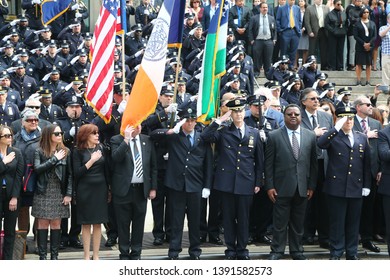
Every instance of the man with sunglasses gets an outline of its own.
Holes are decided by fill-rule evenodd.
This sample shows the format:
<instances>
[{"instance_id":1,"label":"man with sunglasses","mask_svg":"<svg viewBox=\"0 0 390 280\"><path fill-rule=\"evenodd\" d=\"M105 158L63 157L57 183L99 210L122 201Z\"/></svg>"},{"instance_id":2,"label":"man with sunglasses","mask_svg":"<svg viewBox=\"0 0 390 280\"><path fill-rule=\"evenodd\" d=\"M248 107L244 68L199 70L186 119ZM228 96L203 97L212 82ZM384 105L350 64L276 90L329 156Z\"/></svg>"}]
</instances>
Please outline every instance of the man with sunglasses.
<instances>
[{"instance_id":1,"label":"man with sunglasses","mask_svg":"<svg viewBox=\"0 0 390 280\"><path fill-rule=\"evenodd\" d=\"M336 111L337 120L335 126L318 139L318 146L323 149L326 149L329 157L326 176L324 184L324 191L327 195L327 201L329 217L329 234L330 256L330 260L339 260L346 251L346 260L358 260L359 223L361 214L363 200L362 196L369 196L371 184L370 151L370 146L366 135L353 130L354 120L356 113L356 109L349 107L338 107Z\"/></svg>"},{"instance_id":2,"label":"man with sunglasses","mask_svg":"<svg viewBox=\"0 0 390 280\"><path fill-rule=\"evenodd\" d=\"M290 61L289 57L287 55L283 55L280 59L280 60L273 64L266 73L266 78L269 80L277 81L281 84L285 83L284 76L284 75L288 73L288 65Z\"/></svg>"},{"instance_id":3,"label":"man with sunglasses","mask_svg":"<svg viewBox=\"0 0 390 280\"><path fill-rule=\"evenodd\" d=\"M336 109L344 107L351 107L350 99L351 95L352 87L344 87L342 88L341 88L336 92L340 95L337 97L337 101L338 101L335 106L336 108Z\"/></svg>"},{"instance_id":4,"label":"man with sunglasses","mask_svg":"<svg viewBox=\"0 0 390 280\"><path fill-rule=\"evenodd\" d=\"M132 26L130 36L126 37L125 47L125 51L126 55L131 56L138 52L141 48L143 48L147 41L146 39L142 37L142 26L141 24L137 24Z\"/></svg>"},{"instance_id":5,"label":"man with sunglasses","mask_svg":"<svg viewBox=\"0 0 390 280\"><path fill-rule=\"evenodd\" d=\"M371 191L369 195L363 198L362 212L361 214L360 227L359 231L363 248L367 249L373 252L380 253L380 248L373 244L374 232L374 224L376 220L375 217L378 217L377 213L373 212L375 211L376 191L375 193L377 183L379 180L381 175L380 168L380 162L378 152L378 132L383 128L380 122L370 117L372 115L373 109L370 99L365 96L358 96L353 103L353 104L357 111L354 121L353 131L358 131L366 135L369 142L371 154L370 153L371 161Z\"/></svg>"},{"instance_id":6,"label":"man with sunglasses","mask_svg":"<svg viewBox=\"0 0 390 280\"><path fill-rule=\"evenodd\" d=\"M295 260L305 260L306 258L303 254L302 238L304 231L304 222L307 203L312 197L313 193L316 188L318 167L316 148L316 138L314 133L300 125L302 120L300 107L295 104L290 104L285 108L284 115L284 120L285 126L269 133L266 146L265 155L265 190L267 190L268 196L274 204L273 209L273 238L271 246L270 260L278 260L282 258L285 252L287 237L289 241L289 250L291 258Z\"/></svg>"}]
</instances>

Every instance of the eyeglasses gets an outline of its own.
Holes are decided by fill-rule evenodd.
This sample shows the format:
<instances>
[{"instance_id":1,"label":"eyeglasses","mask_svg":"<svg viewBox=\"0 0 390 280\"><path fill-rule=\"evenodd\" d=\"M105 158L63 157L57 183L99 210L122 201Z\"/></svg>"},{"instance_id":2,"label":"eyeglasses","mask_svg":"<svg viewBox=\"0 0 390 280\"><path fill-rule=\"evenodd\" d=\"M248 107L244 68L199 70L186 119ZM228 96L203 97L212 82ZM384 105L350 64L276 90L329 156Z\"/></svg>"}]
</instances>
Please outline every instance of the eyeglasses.
<instances>
[{"instance_id":1,"label":"eyeglasses","mask_svg":"<svg viewBox=\"0 0 390 280\"><path fill-rule=\"evenodd\" d=\"M90 133L94 135L96 135L100 133L98 131L94 131Z\"/></svg>"},{"instance_id":2,"label":"eyeglasses","mask_svg":"<svg viewBox=\"0 0 390 280\"><path fill-rule=\"evenodd\" d=\"M3 138L4 138L8 139L12 137L12 134L3 134L5 135L0 135L0 139Z\"/></svg>"},{"instance_id":3,"label":"eyeglasses","mask_svg":"<svg viewBox=\"0 0 390 280\"><path fill-rule=\"evenodd\" d=\"M26 106L27 108L36 109L40 109L40 106Z\"/></svg>"},{"instance_id":4,"label":"eyeglasses","mask_svg":"<svg viewBox=\"0 0 390 280\"><path fill-rule=\"evenodd\" d=\"M53 132L52 134L57 137L60 136L61 136L65 133L61 131L62 132Z\"/></svg>"},{"instance_id":5,"label":"eyeglasses","mask_svg":"<svg viewBox=\"0 0 390 280\"><path fill-rule=\"evenodd\" d=\"M312 98L307 98L312 101L319 100L319 98L317 97L310 97Z\"/></svg>"},{"instance_id":6,"label":"eyeglasses","mask_svg":"<svg viewBox=\"0 0 390 280\"><path fill-rule=\"evenodd\" d=\"M370 107L373 105L370 103L362 103L359 105L367 105L365 106Z\"/></svg>"},{"instance_id":7,"label":"eyeglasses","mask_svg":"<svg viewBox=\"0 0 390 280\"><path fill-rule=\"evenodd\" d=\"M290 117L295 116L300 116L300 113L287 113L289 114L285 114Z\"/></svg>"},{"instance_id":8,"label":"eyeglasses","mask_svg":"<svg viewBox=\"0 0 390 280\"><path fill-rule=\"evenodd\" d=\"M37 123L40 121L37 119L26 119L25 121L29 123L33 123L33 122Z\"/></svg>"}]
</instances>

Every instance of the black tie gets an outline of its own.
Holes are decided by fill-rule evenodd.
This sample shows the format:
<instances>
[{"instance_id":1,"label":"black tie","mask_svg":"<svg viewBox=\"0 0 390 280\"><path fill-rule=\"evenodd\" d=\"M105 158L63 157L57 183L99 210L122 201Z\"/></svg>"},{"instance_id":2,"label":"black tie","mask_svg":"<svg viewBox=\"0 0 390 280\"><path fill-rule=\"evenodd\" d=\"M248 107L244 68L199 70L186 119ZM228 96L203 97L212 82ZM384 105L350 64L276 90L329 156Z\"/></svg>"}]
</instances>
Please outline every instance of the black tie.
<instances>
[{"instance_id":1,"label":"black tie","mask_svg":"<svg viewBox=\"0 0 390 280\"><path fill-rule=\"evenodd\" d=\"M187 136L189 147L192 147L191 135L188 134Z\"/></svg>"},{"instance_id":2,"label":"black tie","mask_svg":"<svg viewBox=\"0 0 390 280\"><path fill-rule=\"evenodd\" d=\"M316 119L316 118L313 114L312 117L313 131L317 126L318 125Z\"/></svg>"},{"instance_id":3,"label":"black tie","mask_svg":"<svg viewBox=\"0 0 390 280\"><path fill-rule=\"evenodd\" d=\"M242 132L240 128L238 128L238 131L240 139L242 139Z\"/></svg>"}]
</instances>

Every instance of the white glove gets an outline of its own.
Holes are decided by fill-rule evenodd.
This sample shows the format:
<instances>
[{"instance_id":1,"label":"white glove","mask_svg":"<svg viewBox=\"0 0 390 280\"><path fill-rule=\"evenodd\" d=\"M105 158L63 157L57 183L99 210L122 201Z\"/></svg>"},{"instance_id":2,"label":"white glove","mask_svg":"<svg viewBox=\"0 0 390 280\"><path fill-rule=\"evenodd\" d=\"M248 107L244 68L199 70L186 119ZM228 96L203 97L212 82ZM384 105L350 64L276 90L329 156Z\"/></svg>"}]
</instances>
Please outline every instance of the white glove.
<instances>
[{"instance_id":1,"label":"white glove","mask_svg":"<svg viewBox=\"0 0 390 280\"><path fill-rule=\"evenodd\" d=\"M235 47L234 47L228 52L230 55L234 53L234 52L237 47L236 45Z\"/></svg>"},{"instance_id":2,"label":"white glove","mask_svg":"<svg viewBox=\"0 0 390 280\"><path fill-rule=\"evenodd\" d=\"M41 97L42 96L38 93L34 93L27 99L30 100L39 100Z\"/></svg>"},{"instance_id":3,"label":"white glove","mask_svg":"<svg viewBox=\"0 0 390 280\"><path fill-rule=\"evenodd\" d=\"M67 27L70 29L71 29L79 24L71 24Z\"/></svg>"},{"instance_id":4,"label":"white glove","mask_svg":"<svg viewBox=\"0 0 390 280\"><path fill-rule=\"evenodd\" d=\"M11 27L12 26L16 26L15 25L20 22L20 19L16 19L10 22Z\"/></svg>"},{"instance_id":5,"label":"white glove","mask_svg":"<svg viewBox=\"0 0 390 280\"><path fill-rule=\"evenodd\" d=\"M267 137L266 136L265 132L262 128L260 131L259 129L259 135L262 142L266 142Z\"/></svg>"},{"instance_id":6,"label":"white glove","mask_svg":"<svg viewBox=\"0 0 390 280\"><path fill-rule=\"evenodd\" d=\"M21 55L19 54L15 55L14 54L14 58L13 56L12 61L15 61L19 59Z\"/></svg>"},{"instance_id":7,"label":"white glove","mask_svg":"<svg viewBox=\"0 0 390 280\"><path fill-rule=\"evenodd\" d=\"M8 35L4 36L5 37L1 40L5 42L11 37L11 36L12 35Z\"/></svg>"},{"instance_id":8,"label":"white glove","mask_svg":"<svg viewBox=\"0 0 390 280\"><path fill-rule=\"evenodd\" d=\"M190 99L191 102L194 102L194 100L197 100L198 96L199 95L193 95L195 96L191 96Z\"/></svg>"},{"instance_id":9,"label":"white glove","mask_svg":"<svg viewBox=\"0 0 390 280\"><path fill-rule=\"evenodd\" d=\"M72 88L73 84L73 82L71 82L71 83L66 86L65 86L64 90L67 91L71 88Z\"/></svg>"},{"instance_id":10,"label":"white glove","mask_svg":"<svg viewBox=\"0 0 390 280\"><path fill-rule=\"evenodd\" d=\"M279 61L273 64L274 69L275 68L276 68L280 65L281 61Z\"/></svg>"},{"instance_id":11,"label":"white glove","mask_svg":"<svg viewBox=\"0 0 390 280\"><path fill-rule=\"evenodd\" d=\"M49 78L51 74L52 73L49 73L45 75L42 79L42 81L47 81Z\"/></svg>"},{"instance_id":12,"label":"white glove","mask_svg":"<svg viewBox=\"0 0 390 280\"><path fill-rule=\"evenodd\" d=\"M75 15L76 18L81 18L82 16L82 14L78 12L76 12Z\"/></svg>"},{"instance_id":13,"label":"white glove","mask_svg":"<svg viewBox=\"0 0 390 280\"><path fill-rule=\"evenodd\" d=\"M240 54L239 51L238 53L234 55L231 59L231 61L236 61L238 58Z\"/></svg>"},{"instance_id":14,"label":"white glove","mask_svg":"<svg viewBox=\"0 0 390 280\"><path fill-rule=\"evenodd\" d=\"M233 72L231 71L236 67L234 66L230 67L227 71L229 73Z\"/></svg>"},{"instance_id":15,"label":"white glove","mask_svg":"<svg viewBox=\"0 0 390 280\"><path fill-rule=\"evenodd\" d=\"M196 58L200 59L203 54L204 50L203 50L198 54L197 54Z\"/></svg>"},{"instance_id":16,"label":"white glove","mask_svg":"<svg viewBox=\"0 0 390 280\"><path fill-rule=\"evenodd\" d=\"M84 40L78 47L77 49L80 50L84 48L85 42Z\"/></svg>"},{"instance_id":17,"label":"white glove","mask_svg":"<svg viewBox=\"0 0 390 280\"><path fill-rule=\"evenodd\" d=\"M340 94L336 99L339 101L341 101L345 94L343 93L344 94Z\"/></svg>"},{"instance_id":18,"label":"white glove","mask_svg":"<svg viewBox=\"0 0 390 280\"><path fill-rule=\"evenodd\" d=\"M49 45L47 46L43 49L41 53L44 55L46 55L49 48Z\"/></svg>"},{"instance_id":19,"label":"white glove","mask_svg":"<svg viewBox=\"0 0 390 280\"><path fill-rule=\"evenodd\" d=\"M233 82L234 81L229 81L231 82L228 82L225 84L226 88L230 86Z\"/></svg>"},{"instance_id":20,"label":"white glove","mask_svg":"<svg viewBox=\"0 0 390 280\"><path fill-rule=\"evenodd\" d=\"M36 31L33 32L38 35L44 31L42 30L38 30Z\"/></svg>"},{"instance_id":21,"label":"white glove","mask_svg":"<svg viewBox=\"0 0 390 280\"><path fill-rule=\"evenodd\" d=\"M56 54L60 53L62 50L62 48L58 48L56 52Z\"/></svg>"},{"instance_id":22,"label":"white glove","mask_svg":"<svg viewBox=\"0 0 390 280\"><path fill-rule=\"evenodd\" d=\"M11 67L7 69L8 74L9 73L11 73L16 72L14 71L18 68L16 67Z\"/></svg>"},{"instance_id":23,"label":"white glove","mask_svg":"<svg viewBox=\"0 0 390 280\"><path fill-rule=\"evenodd\" d=\"M32 0L32 4L40 4L41 2L41 0Z\"/></svg>"},{"instance_id":24,"label":"white glove","mask_svg":"<svg viewBox=\"0 0 390 280\"><path fill-rule=\"evenodd\" d=\"M339 131L345 123L347 121L347 117L345 116L343 117L336 122L335 126L334 126L337 131Z\"/></svg>"},{"instance_id":25,"label":"white glove","mask_svg":"<svg viewBox=\"0 0 390 280\"><path fill-rule=\"evenodd\" d=\"M309 62L311 63L307 63L303 64L303 67L306 68L308 67L313 63Z\"/></svg>"},{"instance_id":26,"label":"white glove","mask_svg":"<svg viewBox=\"0 0 390 280\"><path fill-rule=\"evenodd\" d=\"M71 10L75 10L79 9L79 4L76 3L76 5L75 3L72 7L71 5Z\"/></svg>"},{"instance_id":27,"label":"white glove","mask_svg":"<svg viewBox=\"0 0 390 280\"><path fill-rule=\"evenodd\" d=\"M133 31L128 32L127 31L126 36L130 36L135 33L134 29Z\"/></svg>"},{"instance_id":28,"label":"white glove","mask_svg":"<svg viewBox=\"0 0 390 280\"><path fill-rule=\"evenodd\" d=\"M134 54L134 57L138 57L144 53L145 49L142 49L138 51Z\"/></svg>"},{"instance_id":29,"label":"white glove","mask_svg":"<svg viewBox=\"0 0 390 280\"><path fill-rule=\"evenodd\" d=\"M177 103L173 103L171 104L166 108L166 112L169 113L175 113L177 109L178 104Z\"/></svg>"},{"instance_id":30,"label":"white glove","mask_svg":"<svg viewBox=\"0 0 390 280\"><path fill-rule=\"evenodd\" d=\"M117 111L121 114L123 113L126 108L127 104L127 101L126 100L122 100L118 107Z\"/></svg>"},{"instance_id":31,"label":"white glove","mask_svg":"<svg viewBox=\"0 0 390 280\"><path fill-rule=\"evenodd\" d=\"M202 198L203 198L207 199L210 195L210 189L206 188L203 188L202 191Z\"/></svg>"},{"instance_id":32,"label":"white glove","mask_svg":"<svg viewBox=\"0 0 390 280\"><path fill-rule=\"evenodd\" d=\"M138 64L138 65L134 67L134 70L138 71L141 65L142 64Z\"/></svg>"},{"instance_id":33,"label":"white glove","mask_svg":"<svg viewBox=\"0 0 390 280\"><path fill-rule=\"evenodd\" d=\"M173 130L175 134L178 134L180 131L181 126L185 123L187 119L185 118L179 122L174 126Z\"/></svg>"},{"instance_id":34,"label":"white glove","mask_svg":"<svg viewBox=\"0 0 390 280\"><path fill-rule=\"evenodd\" d=\"M69 132L70 136L74 137L75 135L75 131L76 133L74 125L70 130Z\"/></svg>"},{"instance_id":35,"label":"white glove","mask_svg":"<svg viewBox=\"0 0 390 280\"><path fill-rule=\"evenodd\" d=\"M78 60L80 56L77 56L73 58L70 62L71 65L74 65Z\"/></svg>"},{"instance_id":36,"label":"white glove","mask_svg":"<svg viewBox=\"0 0 390 280\"><path fill-rule=\"evenodd\" d=\"M370 189L368 188L362 188L362 196L368 196L370 193Z\"/></svg>"}]
</instances>

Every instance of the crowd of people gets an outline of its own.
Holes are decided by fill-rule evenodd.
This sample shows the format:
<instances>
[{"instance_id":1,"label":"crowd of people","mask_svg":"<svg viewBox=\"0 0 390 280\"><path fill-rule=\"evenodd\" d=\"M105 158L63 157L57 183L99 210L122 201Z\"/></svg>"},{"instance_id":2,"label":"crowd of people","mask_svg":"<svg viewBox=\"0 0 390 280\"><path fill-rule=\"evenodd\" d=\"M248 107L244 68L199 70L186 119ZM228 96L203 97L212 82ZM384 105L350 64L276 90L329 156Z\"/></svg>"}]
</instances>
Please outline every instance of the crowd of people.
<instances>
[{"instance_id":1,"label":"crowd of people","mask_svg":"<svg viewBox=\"0 0 390 280\"><path fill-rule=\"evenodd\" d=\"M271 246L270 260L284 258L288 239L290 258L305 260L303 245L314 244L330 250L330 259L358 259L357 250L360 238L363 247L376 253L381 249L374 242L390 242L389 190L386 185L389 169L390 134L388 130L389 104L377 104L378 95L387 91L382 86L367 87L367 96L352 97L353 87L337 87L323 70L342 70L346 67L356 70L357 82L350 85L370 85L370 71L382 69L384 85L388 85L389 74L384 63L390 54L390 18L382 1L365 3L358 0L344 10L339 0L324 5L318 0L309 6L303 1L281 1L274 7L263 1L255 1L252 10L240 0L230 4L226 53L226 73L221 79L219 115L209 124L197 123L197 102L202 55L208 27L216 9L215 0L205 3L199 0L189 1L186 13L181 58L177 49L168 49L164 81L155 111L136 127L129 126L120 134L121 120L155 19L162 4L143 0L137 8L128 0L126 10L127 16L134 15L136 22L125 36L125 46L116 40L112 118L107 125L84 98L90 68L89 53L92 36L82 21L88 17L87 9L75 3L49 26L42 26L35 13L40 0L25 1L21 4L26 13L11 22L0 21L2 55L0 59L0 178L2 182L0 209L4 232L3 259L12 259L16 229L34 234L38 259L58 259L60 250L69 247L84 249L83 259L98 260L103 224L107 234L106 247L119 246L119 259L141 260L147 202L151 200L153 215L153 246L169 243L168 259L180 259L185 215L188 221L189 239L188 255L194 260L201 259L203 242L226 246L225 259L250 260L247 244L260 243ZM344 57L344 42L348 36L349 55ZM260 71L264 71L267 82L258 84ZM360 78L364 66L367 78L364 84ZM175 86L175 73L179 76Z\"/></svg>"}]
</instances>

